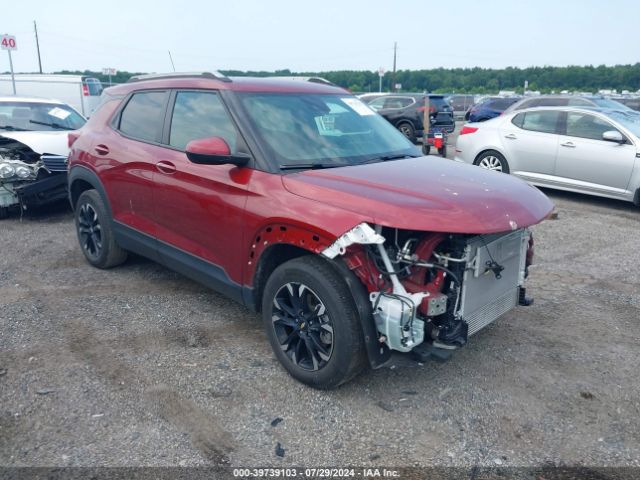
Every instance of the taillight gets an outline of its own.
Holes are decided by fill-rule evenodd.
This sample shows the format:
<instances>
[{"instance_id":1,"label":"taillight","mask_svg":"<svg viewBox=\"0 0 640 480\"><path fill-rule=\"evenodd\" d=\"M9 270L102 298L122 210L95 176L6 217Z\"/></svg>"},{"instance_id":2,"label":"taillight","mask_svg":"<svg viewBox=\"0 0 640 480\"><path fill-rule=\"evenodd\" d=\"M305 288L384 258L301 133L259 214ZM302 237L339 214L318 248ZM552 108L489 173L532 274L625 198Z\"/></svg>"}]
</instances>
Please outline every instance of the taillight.
<instances>
[{"instance_id":1,"label":"taillight","mask_svg":"<svg viewBox=\"0 0 640 480\"><path fill-rule=\"evenodd\" d=\"M79 133L77 132L72 132L68 133L68 147L71 148L72 146L79 137Z\"/></svg>"},{"instance_id":2,"label":"taillight","mask_svg":"<svg viewBox=\"0 0 640 480\"><path fill-rule=\"evenodd\" d=\"M467 126L465 124L461 130L459 134L460 135L462 135L474 133L479 129L477 127L473 127Z\"/></svg>"},{"instance_id":3,"label":"taillight","mask_svg":"<svg viewBox=\"0 0 640 480\"><path fill-rule=\"evenodd\" d=\"M89 85L83 84L82 87L83 92L83 96L90 96L90 94L88 86Z\"/></svg>"},{"instance_id":4,"label":"taillight","mask_svg":"<svg viewBox=\"0 0 640 480\"><path fill-rule=\"evenodd\" d=\"M435 113L437 112L437 108L434 106L430 106L429 111L431 113ZM425 106L422 106L417 108L417 111L422 113L423 112L424 112L426 108Z\"/></svg>"}]
</instances>

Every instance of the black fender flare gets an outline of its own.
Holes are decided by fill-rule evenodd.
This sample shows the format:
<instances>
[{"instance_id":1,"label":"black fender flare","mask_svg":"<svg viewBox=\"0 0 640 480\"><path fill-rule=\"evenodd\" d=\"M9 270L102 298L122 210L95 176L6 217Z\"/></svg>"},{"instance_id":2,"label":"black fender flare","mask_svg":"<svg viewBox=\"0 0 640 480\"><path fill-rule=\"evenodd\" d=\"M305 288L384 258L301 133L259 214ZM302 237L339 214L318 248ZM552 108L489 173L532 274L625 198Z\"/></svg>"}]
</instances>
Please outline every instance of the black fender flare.
<instances>
[{"instance_id":1,"label":"black fender flare","mask_svg":"<svg viewBox=\"0 0 640 480\"><path fill-rule=\"evenodd\" d=\"M367 355L371 368L376 369L384 366L391 359L391 351L386 345L379 342L378 338L378 334L373 316L371 302L363 284L341 259L337 258L333 260L329 260L329 263L341 274L350 290L359 314Z\"/></svg>"}]
</instances>

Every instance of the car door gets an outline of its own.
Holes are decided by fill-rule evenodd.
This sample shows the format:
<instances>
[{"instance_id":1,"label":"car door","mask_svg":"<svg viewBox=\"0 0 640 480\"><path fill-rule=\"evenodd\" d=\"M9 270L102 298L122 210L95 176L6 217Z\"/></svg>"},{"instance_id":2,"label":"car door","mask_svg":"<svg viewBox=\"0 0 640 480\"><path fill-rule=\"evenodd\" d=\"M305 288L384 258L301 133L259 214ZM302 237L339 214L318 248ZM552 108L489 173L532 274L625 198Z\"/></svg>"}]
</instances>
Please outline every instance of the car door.
<instances>
[{"instance_id":1,"label":"car door","mask_svg":"<svg viewBox=\"0 0 640 480\"><path fill-rule=\"evenodd\" d=\"M184 151L189 141L202 138L222 137L234 154L242 141L217 91L208 90L178 90L171 95L169 111L165 128L164 140L167 145L162 156L157 158L154 184L155 216L157 220L157 232L160 254L164 263L181 272L185 266L210 278L199 278L202 282L211 284L211 278L220 280L224 283L231 279L238 281L241 277L242 253L243 215L246 201L248 181L252 170L231 165L204 165L191 163ZM213 285L220 290L225 285Z\"/></svg>"},{"instance_id":2,"label":"car door","mask_svg":"<svg viewBox=\"0 0 640 480\"><path fill-rule=\"evenodd\" d=\"M156 169L155 165L164 150L160 143L166 106L169 95L169 90L152 90L136 92L128 99L114 121L114 130L106 128L92 147L93 152L96 156L96 168L100 170L109 198L114 219L146 235L152 239L156 233L153 203L153 174Z\"/></svg>"},{"instance_id":3,"label":"car door","mask_svg":"<svg viewBox=\"0 0 640 480\"><path fill-rule=\"evenodd\" d=\"M619 131L614 125L602 117L584 112L567 112L565 133L560 138L555 174L560 182L596 192L611 193L623 193L627 188L636 158L636 147L628 140L623 144L603 140L603 133L607 131Z\"/></svg>"},{"instance_id":4,"label":"car door","mask_svg":"<svg viewBox=\"0 0 640 480\"><path fill-rule=\"evenodd\" d=\"M557 133L559 124L560 112L555 110L533 110L520 113L514 116L511 121L504 121L499 130L502 143L505 149L507 162L510 166L511 173L533 180L544 178L554 173L559 137Z\"/></svg>"}]
</instances>

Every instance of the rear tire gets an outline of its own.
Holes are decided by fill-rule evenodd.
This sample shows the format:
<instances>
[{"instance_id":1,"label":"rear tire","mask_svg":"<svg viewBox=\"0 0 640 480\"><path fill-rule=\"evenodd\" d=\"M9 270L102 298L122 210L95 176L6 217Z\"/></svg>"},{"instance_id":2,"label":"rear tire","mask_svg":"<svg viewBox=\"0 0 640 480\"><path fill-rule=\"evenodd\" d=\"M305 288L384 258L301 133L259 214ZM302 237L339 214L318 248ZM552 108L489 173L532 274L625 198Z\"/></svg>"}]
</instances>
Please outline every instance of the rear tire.
<instances>
[{"instance_id":1,"label":"rear tire","mask_svg":"<svg viewBox=\"0 0 640 480\"><path fill-rule=\"evenodd\" d=\"M500 153L494 150L490 150L483 152L478 156L473 164L488 170L500 172L508 174L510 171L508 163L504 156Z\"/></svg>"},{"instance_id":2,"label":"rear tire","mask_svg":"<svg viewBox=\"0 0 640 480\"><path fill-rule=\"evenodd\" d=\"M97 268L106 269L122 264L127 258L127 252L116 243L111 221L104 203L99 193L95 190L87 190L80 195L76 204L75 213L75 222L78 239L84 255L88 262Z\"/></svg>"},{"instance_id":3,"label":"rear tire","mask_svg":"<svg viewBox=\"0 0 640 480\"><path fill-rule=\"evenodd\" d=\"M9 217L9 208L7 207L0 207L0 221Z\"/></svg>"},{"instance_id":4,"label":"rear tire","mask_svg":"<svg viewBox=\"0 0 640 480\"><path fill-rule=\"evenodd\" d=\"M359 315L350 291L343 277L323 259L310 255L291 260L277 267L265 284L262 305L262 314L266 332L276 357L293 378L316 389L332 389L350 380L366 367L366 358L364 340Z\"/></svg>"},{"instance_id":5,"label":"rear tire","mask_svg":"<svg viewBox=\"0 0 640 480\"><path fill-rule=\"evenodd\" d=\"M438 154L444 158L446 158L447 152L447 148L445 144L444 146L438 149Z\"/></svg>"},{"instance_id":6,"label":"rear tire","mask_svg":"<svg viewBox=\"0 0 640 480\"><path fill-rule=\"evenodd\" d=\"M415 144L416 140L415 131L414 127L409 123L407 122L402 122L397 125L397 129L408 139L413 143Z\"/></svg>"}]
</instances>

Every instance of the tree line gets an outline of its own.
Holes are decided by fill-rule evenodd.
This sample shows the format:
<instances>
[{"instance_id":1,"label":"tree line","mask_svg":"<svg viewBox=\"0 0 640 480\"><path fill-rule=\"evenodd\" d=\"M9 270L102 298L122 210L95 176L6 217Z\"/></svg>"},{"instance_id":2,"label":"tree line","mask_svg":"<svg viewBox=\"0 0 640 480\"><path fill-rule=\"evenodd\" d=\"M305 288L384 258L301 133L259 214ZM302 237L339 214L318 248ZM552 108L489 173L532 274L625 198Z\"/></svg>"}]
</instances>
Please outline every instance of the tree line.
<instances>
[{"instance_id":1,"label":"tree line","mask_svg":"<svg viewBox=\"0 0 640 480\"><path fill-rule=\"evenodd\" d=\"M395 84L401 84L400 91L447 93L495 93L501 90L523 91L525 81L528 81L528 89L546 93L565 90L587 92L595 92L601 89L627 90L634 92L640 89L640 62L632 65L598 66L535 67L523 68L509 67L501 69L479 68L443 68L419 70L400 70L396 72ZM222 73L229 76L319 76L354 92L377 92L379 87L379 77L377 72L352 70L313 72L294 72L287 69L272 71L253 71L223 70ZM95 77L108 84L108 77L99 72L83 71L63 71L55 73L81 74ZM141 74L122 71L111 77L112 83L122 83L127 81L131 76ZM391 72L386 72L382 80L382 91L391 91L393 82Z\"/></svg>"}]
</instances>

